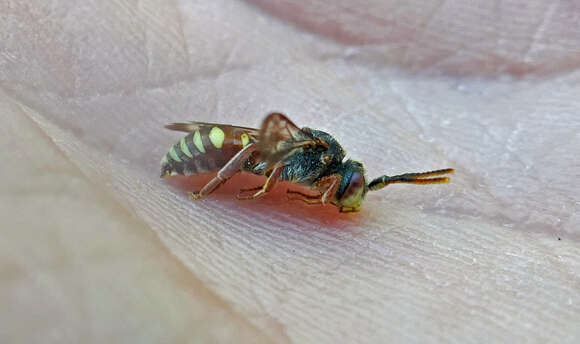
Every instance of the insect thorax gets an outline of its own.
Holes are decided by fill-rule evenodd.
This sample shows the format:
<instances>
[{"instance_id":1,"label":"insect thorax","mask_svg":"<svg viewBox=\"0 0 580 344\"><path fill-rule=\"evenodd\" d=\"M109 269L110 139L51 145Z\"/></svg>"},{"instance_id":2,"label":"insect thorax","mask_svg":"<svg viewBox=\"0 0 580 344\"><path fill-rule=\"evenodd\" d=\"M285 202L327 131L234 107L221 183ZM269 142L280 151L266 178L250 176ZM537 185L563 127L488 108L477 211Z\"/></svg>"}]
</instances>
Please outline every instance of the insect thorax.
<instances>
[{"instance_id":1,"label":"insect thorax","mask_svg":"<svg viewBox=\"0 0 580 344\"><path fill-rule=\"evenodd\" d=\"M329 174L341 164L345 155L344 151L341 146L332 136L325 132L308 128L301 128L305 131L309 131L314 137L322 139L328 143L328 148L319 148L313 149L305 148L295 153L285 161L285 166L282 172L281 179L308 185L320 178Z\"/></svg>"}]
</instances>

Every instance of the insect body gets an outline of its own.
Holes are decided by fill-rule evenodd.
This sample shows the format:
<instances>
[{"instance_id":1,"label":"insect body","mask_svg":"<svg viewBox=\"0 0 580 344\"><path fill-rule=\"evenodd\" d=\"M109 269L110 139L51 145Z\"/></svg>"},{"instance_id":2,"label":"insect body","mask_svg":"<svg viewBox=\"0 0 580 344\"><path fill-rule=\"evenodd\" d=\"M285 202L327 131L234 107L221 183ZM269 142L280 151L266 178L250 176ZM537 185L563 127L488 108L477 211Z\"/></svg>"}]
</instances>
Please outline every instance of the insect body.
<instances>
[{"instance_id":1,"label":"insect body","mask_svg":"<svg viewBox=\"0 0 580 344\"><path fill-rule=\"evenodd\" d=\"M258 198L272 190L278 181L288 181L310 187L316 194L307 194L300 191L287 190L288 199L300 200L308 204L333 204L342 212L352 212L359 211L363 200L367 192L381 189L389 184L398 183L424 184L447 183L450 178L437 176L452 173L454 169L445 169L420 173L410 173L394 176L381 176L367 184L363 165L359 162L351 159L345 160L345 152L337 141L330 135L322 131L306 128L299 128L283 114L273 113L266 117L259 129L200 122L178 123L166 125L168 129L189 132L180 141L172 146L161 162L161 176L192 175L204 173L217 172L216 176L199 191L189 193L190 197L196 200L208 195L238 172L243 171L267 177L265 183L259 187L241 189L236 198L243 200Z\"/></svg>"},{"instance_id":2,"label":"insect body","mask_svg":"<svg viewBox=\"0 0 580 344\"><path fill-rule=\"evenodd\" d=\"M163 158L161 176L185 175L186 176L216 172L225 166L233 157L247 146L255 143L257 133L256 129L238 127L208 123L190 122L192 123L176 123L165 126L171 130L184 131L190 133L174 144Z\"/></svg>"}]
</instances>

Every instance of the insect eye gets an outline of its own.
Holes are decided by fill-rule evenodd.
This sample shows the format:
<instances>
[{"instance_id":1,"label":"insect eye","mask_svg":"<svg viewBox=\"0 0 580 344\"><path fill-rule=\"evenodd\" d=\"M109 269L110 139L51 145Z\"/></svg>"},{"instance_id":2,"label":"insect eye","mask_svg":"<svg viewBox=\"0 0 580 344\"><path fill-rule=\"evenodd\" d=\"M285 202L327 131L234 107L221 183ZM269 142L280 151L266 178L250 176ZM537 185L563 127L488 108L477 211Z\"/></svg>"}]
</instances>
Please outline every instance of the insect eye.
<instances>
[{"instance_id":1,"label":"insect eye","mask_svg":"<svg viewBox=\"0 0 580 344\"><path fill-rule=\"evenodd\" d=\"M359 211L361 203L366 193L365 188L365 179L363 174L354 171L339 201L341 205L350 211Z\"/></svg>"},{"instance_id":2,"label":"insect eye","mask_svg":"<svg viewBox=\"0 0 580 344\"><path fill-rule=\"evenodd\" d=\"M353 173L353 174L350 181L349 182L349 188L357 189L360 188L364 187L365 183L365 180L363 175L359 173Z\"/></svg>"}]
</instances>

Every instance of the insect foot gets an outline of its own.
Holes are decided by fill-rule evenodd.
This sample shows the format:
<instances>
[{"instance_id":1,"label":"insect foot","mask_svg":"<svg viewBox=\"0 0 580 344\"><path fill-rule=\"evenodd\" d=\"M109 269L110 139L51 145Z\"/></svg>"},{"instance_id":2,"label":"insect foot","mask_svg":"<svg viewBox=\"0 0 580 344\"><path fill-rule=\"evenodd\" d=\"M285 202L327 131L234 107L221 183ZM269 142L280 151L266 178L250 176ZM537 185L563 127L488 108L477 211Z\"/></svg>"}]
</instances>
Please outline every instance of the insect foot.
<instances>
[{"instance_id":1,"label":"insect foot","mask_svg":"<svg viewBox=\"0 0 580 344\"><path fill-rule=\"evenodd\" d=\"M190 198L190 199L195 201L201 199L201 193L199 192L189 192L187 193Z\"/></svg>"}]
</instances>

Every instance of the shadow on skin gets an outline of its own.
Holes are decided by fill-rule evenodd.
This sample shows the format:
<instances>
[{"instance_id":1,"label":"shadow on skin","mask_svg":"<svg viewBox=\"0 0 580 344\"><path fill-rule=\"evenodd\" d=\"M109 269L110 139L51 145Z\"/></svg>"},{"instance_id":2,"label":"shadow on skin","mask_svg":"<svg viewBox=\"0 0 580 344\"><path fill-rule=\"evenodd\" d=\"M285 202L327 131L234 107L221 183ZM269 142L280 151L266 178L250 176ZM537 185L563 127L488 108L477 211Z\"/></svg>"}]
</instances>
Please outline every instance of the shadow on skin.
<instances>
[{"instance_id":1,"label":"shadow on skin","mask_svg":"<svg viewBox=\"0 0 580 344\"><path fill-rule=\"evenodd\" d=\"M286 190L299 190L311 194L316 193L303 186L287 182L279 182L271 192L255 200L237 200L236 196L241 188L247 188L262 185L266 179L263 177L240 172L206 198L207 199L215 199L250 213L258 213L269 212L282 214L302 219L317 225L321 225L348 232L360 232L357 228L362 224L363 218L368 219L364 206L360 213L340 213L337 207L330 204L326 205L309 205L299 201L288 200L286 196ZM166 179L167 183L181 191L185 202L204 202L205 199L194 201L189 199L187 192L201 189L216 174L206 174L189 177L177 176Z\"/></svg>"}]
</instances>

